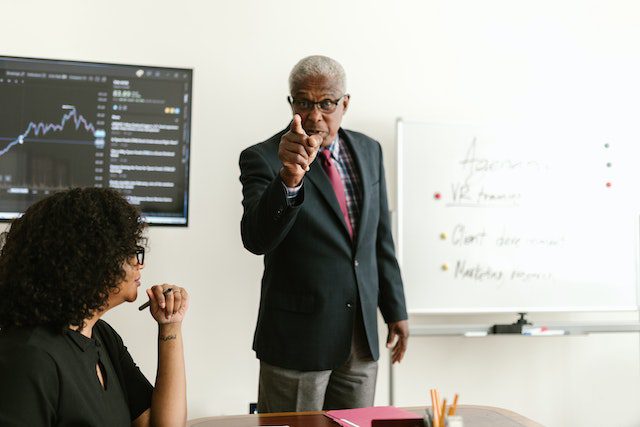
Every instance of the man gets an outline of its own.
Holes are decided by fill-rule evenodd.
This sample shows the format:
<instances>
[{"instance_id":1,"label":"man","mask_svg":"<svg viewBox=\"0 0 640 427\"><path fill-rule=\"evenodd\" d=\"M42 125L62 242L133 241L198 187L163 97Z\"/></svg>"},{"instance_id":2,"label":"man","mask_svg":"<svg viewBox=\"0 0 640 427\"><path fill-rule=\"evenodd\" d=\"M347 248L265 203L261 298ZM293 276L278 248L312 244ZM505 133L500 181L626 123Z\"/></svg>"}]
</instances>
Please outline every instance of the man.
<instances>
[{"instance_id":1,"label":"man","mask_svg":"<svg viewBox=\"0 0 640 427\"><path fill-rule=\"evenodd\" d=\"M263 142L246 149L241 153L240 163L244 213L240 224L244 246L254 254L264 254L265 269L262 281L261 300L253 347L260 361L258 412L280 412L373 406L378 359L377 312L378 306L389 328L387 347L392 348L392 362L401 362L407 346L408 328L403 288L390 228L382 153L379 143L360 133L341 129L340 124L349 104L344 70L340 64L328 57L311 55L294 66L289 79L293 120L287 128Z\"/></svg>"}]
</instances>

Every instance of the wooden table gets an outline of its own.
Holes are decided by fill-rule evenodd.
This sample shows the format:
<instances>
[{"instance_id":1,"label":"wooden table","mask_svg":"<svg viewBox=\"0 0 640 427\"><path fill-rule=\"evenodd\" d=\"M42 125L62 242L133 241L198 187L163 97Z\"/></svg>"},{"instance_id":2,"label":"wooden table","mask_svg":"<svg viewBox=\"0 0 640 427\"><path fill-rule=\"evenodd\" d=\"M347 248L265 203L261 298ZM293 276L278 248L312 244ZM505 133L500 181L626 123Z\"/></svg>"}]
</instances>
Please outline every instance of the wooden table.
<instances>
[{"instance_id":1,"label":"wooden table","mask_svg":"<svg viewBox=\"0 0 640 427\"><path fill-rule=\"evenodd\" d=\"M285 413L208 417L191 420L186 424L190 427L245 427L268 426L313 427L338 427L336 423L323 415L322 411L315 412ZM485 406L460 405L456 414L463 417L465 427L542 427L542 425L514 412L500 408ZM424 413L424 407L405 408L420 415Z\"/></svg>"}]
</instances>

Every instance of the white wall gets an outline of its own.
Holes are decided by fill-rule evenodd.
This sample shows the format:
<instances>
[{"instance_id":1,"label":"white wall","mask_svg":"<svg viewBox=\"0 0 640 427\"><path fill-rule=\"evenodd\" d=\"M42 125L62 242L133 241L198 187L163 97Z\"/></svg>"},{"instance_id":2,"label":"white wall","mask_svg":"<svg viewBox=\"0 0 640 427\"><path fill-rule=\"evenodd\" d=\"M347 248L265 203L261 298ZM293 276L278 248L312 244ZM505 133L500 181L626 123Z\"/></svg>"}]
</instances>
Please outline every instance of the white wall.
<instances>
[{"instance_id":1,"label":"white wall","mask_svg":"<svg viewBox=\"0 0 640 427\"><path fill-rule=\"evenodd\" d=\"M248 402L256 400L258 365L250 348L258 303L261 259L244 250L240 240L241 197L237 162L240 149L270 136L288 123L287 84L288 71L300 57L317 53L331 55L345 66L352 103L343 125L379 138L385 150L391 207L395 206L395 118L431 121L473 121L486 120L529 121L536 126L568 120L586 126L609 126L628 130L627 137L638 140L640 60L638 52L640 5L633 1L540 1L486 0L326 1L319 2L238 0L234 1L42 1L25 0L2 4L0 54L11 55L195 68L192 145L190 227L150 229L150 251L144 277L147 285L162 281L181 283L191 291L192 305L185 328L190 417L246 412ZM459 338L413 338L406 362L395 370L397 404L425 404L429 387L438 387L447 396L459 390L463 403L505 406L550 426L610 424L620 426L640 426L640 344L636 333L524 341L514 337L493 337L472 341ZM155 335L152 321L133 306L121 307L108 318L122 334L135 358L151 378L155 369ZM383 358L376 403L386 404L390 379ZM417 321L467 321L463 318L413 319Z\"/></svg>"}]
</instances>

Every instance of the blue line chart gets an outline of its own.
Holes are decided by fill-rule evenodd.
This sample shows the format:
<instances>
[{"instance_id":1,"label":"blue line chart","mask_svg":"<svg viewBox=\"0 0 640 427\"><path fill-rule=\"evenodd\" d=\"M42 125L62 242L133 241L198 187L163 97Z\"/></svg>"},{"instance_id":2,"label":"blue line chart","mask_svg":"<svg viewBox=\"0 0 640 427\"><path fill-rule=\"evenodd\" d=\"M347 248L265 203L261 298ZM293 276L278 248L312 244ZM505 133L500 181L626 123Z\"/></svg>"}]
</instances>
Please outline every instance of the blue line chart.
<instances>
[{"instance_id":1,"label":"blue line chart","mask_svg":"<svg viewBox=\"0 0 640 427\"><path fill-rule=\"evenodd\" d=\"M86 131L94 135L96 132L95 126L85 118L85 117L78 113L75 107L71 105L63 105L62 109L69 111L63 115L59 123L29 122L25 131L7 145L4 149L0 150L0 156L2 156L15 146L23 144L30 135L36 136L44 136L51 132L59 132L63 130L68 122L71 120L75 130L79 130L81 127Z\"/></svg>"}]
</instances>

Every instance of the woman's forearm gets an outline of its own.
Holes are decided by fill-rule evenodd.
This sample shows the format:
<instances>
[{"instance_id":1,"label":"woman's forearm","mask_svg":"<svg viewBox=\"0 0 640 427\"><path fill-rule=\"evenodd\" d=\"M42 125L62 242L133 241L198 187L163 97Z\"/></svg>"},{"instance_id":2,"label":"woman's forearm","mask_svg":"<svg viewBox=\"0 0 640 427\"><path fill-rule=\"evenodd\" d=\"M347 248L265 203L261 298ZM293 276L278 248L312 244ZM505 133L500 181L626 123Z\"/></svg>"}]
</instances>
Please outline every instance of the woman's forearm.
<instances>
[{"instance_id":1,"label":"woman's forearm","mask_svg":"<svg viewBox=\"0 0 640 427\"><path fill-rule=\"evenodd\" d=\"M151 425L155 427L160 426L185 426L187 414L186 405L186 382L181 323L159 324L158 343L158 366L154 392L152 397L151 412Z\"/></svg>"}]
</instances>

